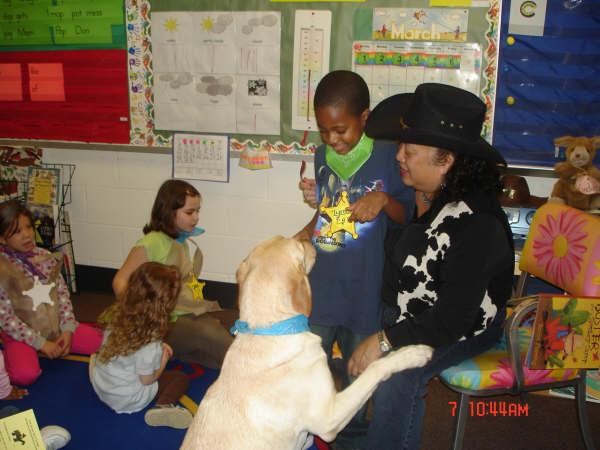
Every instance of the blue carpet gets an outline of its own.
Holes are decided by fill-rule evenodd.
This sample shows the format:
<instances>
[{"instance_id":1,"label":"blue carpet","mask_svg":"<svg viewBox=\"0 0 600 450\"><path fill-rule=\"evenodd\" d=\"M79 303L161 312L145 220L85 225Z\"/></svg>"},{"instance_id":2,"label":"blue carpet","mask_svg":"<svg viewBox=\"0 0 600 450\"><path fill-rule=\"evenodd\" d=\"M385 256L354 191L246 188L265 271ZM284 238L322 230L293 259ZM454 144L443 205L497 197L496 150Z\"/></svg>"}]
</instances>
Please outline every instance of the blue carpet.
<instances>
[{"instance_id":1,"label":"blue carpet","mask_svg":"<svg viewBox=\"0 0 600 450\"><path fill-rule=\"evenodd\" d=\"M172 450L179 449L186 431L164 427L150 427L145 424L144 417L145 410L132 414L117 414L98 399L89 381L87 362L75 361L65 359L53 360L39 358L43 372L39 379L29 388L29 395L21 400L0 402L1 407L12 405L22 410L33 409L40 428L47 425L59 425L69 430L72 439L65 449L80 450L139 450ZM207 389L218 376L219 371L179 362L170 362L167 368L173 370L181 370L190 377L190 385L187 395L190 399L183 403L189 408L199 404ZM308 450L318 450L315 444Z\"/></svg>"},{"instance_id":2,"label":"blue carpet","mask_svg":"<svg viewBox=\"0 0 600 450\"><path fill-rule=\"evenodd\" d=\"M179 430L166 427L148 427L144 421L144 411L132 414L117 414L98 399L89 381L88 374L88 364L84 362L65 360L51 360L40 358L43 373L36 383L29 387L29 395L22 400L1 402L1 406L13 405L21 410L33 409L39 426L55 424L67 428L71 434L72 440L66 448L77 450L159 449L163 450L178 449L185 435L185 430ZM209 386L218 376L219 371L195 367L185 364L171 363L169 368L175 368L189 374L191 378L190 388L187 394L197 405Z\"/></svg>"}]
</instances>

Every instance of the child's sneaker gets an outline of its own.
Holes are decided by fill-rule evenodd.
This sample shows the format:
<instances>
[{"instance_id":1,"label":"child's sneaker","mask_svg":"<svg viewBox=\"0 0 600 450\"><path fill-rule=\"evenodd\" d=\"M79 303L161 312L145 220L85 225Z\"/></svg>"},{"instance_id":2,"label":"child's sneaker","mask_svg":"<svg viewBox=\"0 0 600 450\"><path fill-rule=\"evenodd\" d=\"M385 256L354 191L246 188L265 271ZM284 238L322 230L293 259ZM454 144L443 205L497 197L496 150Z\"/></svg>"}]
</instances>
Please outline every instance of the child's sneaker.
<instances>
[{"instance_id":1,"label":"child's sneaker","mask_svg":"<svg viewBox=\"0 0 600 450\"><path fill-rule=\"evenodd\" d=\"M43 427L40 431L42 438L46 446L46 450L56 450L65 447L71 439L71 434L64 428L59 426L53 425Z\"/></svg>"},{"instance_id":2,"label":"child's sneaker","mask_svg":"<svg viewBox=\"0 0 600 450\"><path fill-rule=\"evenodd\" d=\"M154 426L165 426L173 428L184 429L188 428L192 421L193 417L191 413L186 409L180 406L176 406L171 404L166 404L164 405L157 405L146 412L144 418L147 425Z\"/></svg>"}]
</instances>

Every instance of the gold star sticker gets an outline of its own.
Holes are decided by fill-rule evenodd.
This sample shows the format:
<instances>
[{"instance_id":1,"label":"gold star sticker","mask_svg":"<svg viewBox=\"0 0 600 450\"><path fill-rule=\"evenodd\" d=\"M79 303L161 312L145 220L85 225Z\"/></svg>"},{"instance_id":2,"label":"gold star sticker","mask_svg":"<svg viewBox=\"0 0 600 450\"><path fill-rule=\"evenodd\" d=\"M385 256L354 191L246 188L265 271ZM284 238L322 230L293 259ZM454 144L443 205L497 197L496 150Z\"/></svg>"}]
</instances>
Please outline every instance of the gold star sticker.
<instances>
[{"instance_id":1,"label":"gold star sticker","mask_svg":"<svg viewBox=\"0 0 600 450\"><path fill-rule=\"evenodd\" d=\"M321 206L319 210L329 216L331 220L329 228L326 234L328 237L332 237L337 231L346 231L355 239L359 238L356 232L355 223L349 220L351 213L349 209L350 204L349 203L347 191L342 191L338 202L335 206L329 207Z\"/></svg>"},{"instance_id":2,"label":"gold star sticker","mask_svg":"<svg viewBox=\"0 0 600 450\"><path fill-rule=\"evenodd\" d=\"M203 291L203 289L206 283L205 282L201 282L197 280L193 275L188 282L186 284L189 288L192 293L193 299L199 301L204 300Z\"/></svg>"}]
</instances>

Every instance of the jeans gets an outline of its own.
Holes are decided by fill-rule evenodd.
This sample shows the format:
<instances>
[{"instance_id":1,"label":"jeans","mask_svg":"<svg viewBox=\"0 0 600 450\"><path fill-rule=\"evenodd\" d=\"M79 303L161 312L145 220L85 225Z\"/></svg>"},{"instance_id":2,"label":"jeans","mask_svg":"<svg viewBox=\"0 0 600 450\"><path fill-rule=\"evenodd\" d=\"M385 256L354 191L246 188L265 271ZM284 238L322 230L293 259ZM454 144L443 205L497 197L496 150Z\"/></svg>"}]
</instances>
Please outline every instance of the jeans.
<instances>
[{"instance_id":1,"label":"jeans","mask_svg":"<svg viewBox=\"0 0 600 450\"><path fill-rule=\"evenodd\" d=\"M373 417L367 433L365 449L372 450L415 450L419 449L425 405L424 397L429 380L444 370L485 351L497 343L502 334L505 311L500 311L492 324L484 331L478 335L446 346L435 349L431 360L426 366L419 368L406 370L395 374L379 386L374 395Z\"/></svg>"},{"instance_id":2,"label":"jeans","mask_svg":"<svg viewBox=\"0 0 600 450\"><path fill-rule=\"evenodd\" d=\"M310 324L311 332L321 337L322 341L322 346L327 356L328 363L331 371L334 372L342 378L342 388L346 387L355 379L349 376L347 370L347 364L355 349L370 334L357 334L345 327L341 326L334 326L316 325ZM363 405L350 422L338 435L335 441L334 449L351 449L356 447L363 441L368 425L366 418L366 412L367 406ZM342 367L340 368L334 361L332 357L332 351L333 343L337 341L342 355Z\"/></svg>"}]
</instances>

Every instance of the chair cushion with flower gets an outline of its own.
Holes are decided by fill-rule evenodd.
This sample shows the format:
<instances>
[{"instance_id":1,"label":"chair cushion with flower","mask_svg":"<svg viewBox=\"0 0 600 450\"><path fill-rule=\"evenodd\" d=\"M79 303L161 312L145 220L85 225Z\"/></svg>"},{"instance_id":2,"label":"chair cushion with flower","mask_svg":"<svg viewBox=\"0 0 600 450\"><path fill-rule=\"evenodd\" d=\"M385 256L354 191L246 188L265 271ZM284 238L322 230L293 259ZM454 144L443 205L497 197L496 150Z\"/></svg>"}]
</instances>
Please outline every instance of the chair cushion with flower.
<instances>
[{"instance_id":1,"label":"chair cushion with flower","mask_svg":"<svg viewBox=\"0 0 600 450\"><path fill-rule=\"evenodd\" d=\"M585 408L586 371L566 368L537 370L528 368L524 362L532 337L532 328L537 306L537 296L521 297L525 291L528 277L532 275L558 287L571 295L600 297L600 217L560 204L546 203L535 212L522 253L519 266L521 273L516 290L516 298L511 300L505 327L505 338L494 347L483 353L447 369L440 374L440 380L451 389L459 393L459 406L453 440L453 449L461 449L467 415L467 408L470 396L489 396L505 394L522 394L529 391L544 390L554 387L574 386L576 394L580 431L587 449L594 449Z\"/></svg>"}]
</instances>

